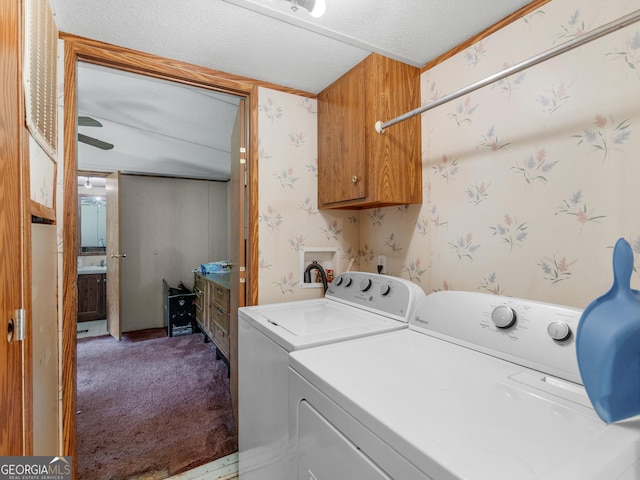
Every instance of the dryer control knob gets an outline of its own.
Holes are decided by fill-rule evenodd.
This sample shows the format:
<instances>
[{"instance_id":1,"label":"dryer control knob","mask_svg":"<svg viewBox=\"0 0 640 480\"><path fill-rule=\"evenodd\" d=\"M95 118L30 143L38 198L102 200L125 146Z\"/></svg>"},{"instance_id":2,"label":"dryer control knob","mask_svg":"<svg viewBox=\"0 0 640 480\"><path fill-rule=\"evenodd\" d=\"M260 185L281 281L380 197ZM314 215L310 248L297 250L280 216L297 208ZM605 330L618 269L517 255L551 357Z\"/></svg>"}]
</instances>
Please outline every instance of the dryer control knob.
<instances>
[{"instance_id":1,"label":"dryer control knob","mask_svg":"<svg viewBox=\"0 0 640 480\"><path fill-rule=\"evenodd\" d=\"M514 311L509 307L505 305L497 306L491 313L491 318L495 325L499 328L505 329L509 328L515 324L516 319L516 315Z\"/></svg>"},{"instance_id":2,"label":"dryer control knob","mask_svg":"<svg viewBox=\"0 0 640 480\"><path fill-rule=\"evenodd\" d=\"M547 330L549 334L554 340L559 341L564 341L568 339L571 335L571 330L569 326L566 322L560 321L556 321L549 324Z\"/></svg>"},{"instance_id":3,"label":"dryer control knob","mask_svg":"<svg viewBox=\"0 0 640 480\"><path fill-rule=\"evenodd\" d=\"M387 284L385 284L380 287L380 293L383 297L384 296L388 295L391 291L391 286Z\"/></svg>"},{"instance_id":4,"label":"dryer control knob","mask_svg":"<svg viewBox=\"0 0 640 480\"><path fill-rule=\"evenodd\" d=\"M343 283L343 278L342 276L338 276L338 278L337 278L335 283L338 287L339 286Z\"/></svg>"},{"instance_id":5,"label":"dryer control knob","mask_svg":"<svg viewBox=\"0 0 640 480\"><path fill-rule=\"evenodd\" d=\"M360 283L360 287L361 291L365 292L369 290L372 284L372 280L369 278L364 278Z\"/></svg>"},{"instance_id":6,"label":"dryer control knob","mask_svg":"<svg viewBox=\"0 0 640 480\"><path fill-rule=\"evenodd\" d=\"M352 285L353 281L354 280L350 277L349 276L346 280L345 285L345 287L350 287Z\"/></svg>"}]
</instances>

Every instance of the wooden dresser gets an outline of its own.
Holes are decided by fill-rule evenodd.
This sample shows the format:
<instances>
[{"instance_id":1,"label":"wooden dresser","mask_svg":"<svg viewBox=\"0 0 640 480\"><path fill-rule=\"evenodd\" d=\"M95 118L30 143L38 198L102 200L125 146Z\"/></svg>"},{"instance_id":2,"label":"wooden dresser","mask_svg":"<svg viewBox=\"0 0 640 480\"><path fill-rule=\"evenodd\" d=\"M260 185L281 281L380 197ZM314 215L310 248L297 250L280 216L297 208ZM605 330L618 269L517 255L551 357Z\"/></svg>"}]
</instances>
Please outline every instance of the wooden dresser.
<instances>
[{"instance_id":1,"label":"wooden dresser","mask_svg":"<svg viewBox=\"0 0 640 480\"><path fill-rule=\"evenodd\" d=\"M204 275L199 273L195 273L194 288L196 295L196 319L203 332L216 346L216 356L223 359L229 364L230 340L229 334L230 330L230 283L231 277L230 273Z\"/></svg>"}]
</instances>

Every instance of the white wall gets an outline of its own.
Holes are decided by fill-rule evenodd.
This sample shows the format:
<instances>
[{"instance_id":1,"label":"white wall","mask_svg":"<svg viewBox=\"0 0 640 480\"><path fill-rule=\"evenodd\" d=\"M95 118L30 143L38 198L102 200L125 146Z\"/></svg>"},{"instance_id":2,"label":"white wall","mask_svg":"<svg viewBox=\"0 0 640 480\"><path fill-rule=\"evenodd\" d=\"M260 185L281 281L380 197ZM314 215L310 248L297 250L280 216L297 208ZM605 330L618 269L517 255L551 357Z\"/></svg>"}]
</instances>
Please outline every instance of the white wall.
<instances>
[{"instance_id":1,"label":"white wall","mask_svg":"<svg viewBox=\"0 0 640 480\"><path fill-rule=\"evenodd\" d=\"M166 279L171 286L176 286L181 280L190 289L193 285L193 269L206 262L227 259L227 214L226 183L183 179L122 175L120 186L120 215L121 249L128 256L121 262L122 284L121 295L123 332L164 326L162 290L162 278Z\"/></svg>"},{"instance_id":2,"label":"white wall","mask_svg":"<svg viewBox=\"0 0 640 480\"><path fill-rule=\"evenodd\" d=\"M58 362L58 330L56 306L57 247L56 242L56 227L51 225L32 224L32 264L33 268L32 287L32 324L31 333L32 337L33 395L33 455L57 455L59 451L58 392L59 367Z\"/></svg>"}]
</instances>

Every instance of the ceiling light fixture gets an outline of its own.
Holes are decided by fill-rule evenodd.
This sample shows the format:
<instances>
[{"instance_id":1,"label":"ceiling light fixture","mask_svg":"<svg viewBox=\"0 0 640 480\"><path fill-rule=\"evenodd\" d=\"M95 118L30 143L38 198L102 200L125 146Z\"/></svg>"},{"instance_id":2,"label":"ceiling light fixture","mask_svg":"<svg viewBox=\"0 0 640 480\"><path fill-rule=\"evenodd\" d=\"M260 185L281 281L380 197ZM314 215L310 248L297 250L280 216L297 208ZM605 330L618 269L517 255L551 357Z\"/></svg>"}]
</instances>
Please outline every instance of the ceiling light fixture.
<instances>
[{"instance_id":1,"label":"ceiling light fixture","mask_svg":"<svg viewBox=\"0 0 640 480\"><path fill-rule=\"evenodd\" d=\"M292 11L296 12L300 6L301 7L308 10L312 16L316 17L320 17L325 13L326 9L326 0L285 0L293 4L291 6Z\"/></svg>"},{"instance_id":2,"label":"ceiling light fixture","mask_svg":"<svg viewBox=\"0 0 640 480\"><path fill-rule=\"evenodd\" d=\"M91 181L90 183L90 179L88 176L87 179L84 185L87 188L92 188Z\"/></svg>"}]
</instances>

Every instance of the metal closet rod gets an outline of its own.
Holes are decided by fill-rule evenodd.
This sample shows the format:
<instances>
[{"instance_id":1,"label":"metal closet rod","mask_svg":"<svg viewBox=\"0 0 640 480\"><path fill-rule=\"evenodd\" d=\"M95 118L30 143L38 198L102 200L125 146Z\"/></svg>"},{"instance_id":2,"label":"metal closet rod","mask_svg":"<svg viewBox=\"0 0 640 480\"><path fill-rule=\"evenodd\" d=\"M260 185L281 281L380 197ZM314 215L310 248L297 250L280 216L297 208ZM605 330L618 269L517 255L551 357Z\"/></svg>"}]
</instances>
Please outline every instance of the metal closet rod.
<instances>
[{"instance_id":1,"label":"metal closet rod","mask_svg":"<svg viewBox=\"0 0 640 480\"><path fill-rule=\"evenodd\" d=\"M381 134L389 127L427 111L455 99L523 70L566 52L603 36L614 31L625 27L640 20L640 9L617 19L576 38L544 52L468 86L438 99L428 104L415 109L386 122L378 121L375 125L376 131Z\"/></svg>"}]
</instances>

